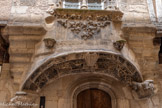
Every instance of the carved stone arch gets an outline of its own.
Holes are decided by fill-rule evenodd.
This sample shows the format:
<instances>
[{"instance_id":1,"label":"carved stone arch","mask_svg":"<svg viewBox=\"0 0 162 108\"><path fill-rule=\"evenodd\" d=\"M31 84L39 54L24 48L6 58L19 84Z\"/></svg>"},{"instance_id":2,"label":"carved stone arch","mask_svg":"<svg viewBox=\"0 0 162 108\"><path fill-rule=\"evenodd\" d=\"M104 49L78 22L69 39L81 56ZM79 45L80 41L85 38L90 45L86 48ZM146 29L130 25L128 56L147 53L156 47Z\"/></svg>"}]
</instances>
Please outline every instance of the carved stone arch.
<instances>
[{"instance_id":1,"label":"carved stone arch","mask_svg":"<svg viewBox=\"0 0 162 108\"><path fill-rule=\"evenodd\" d=\"M76 53L72 53L67 55L65 55L60 56L50 59L46 62L40 66L29 75L23 84L21 89L24 90L37 91L41 90L44 86L57 79L64 76L75 74L80 74L80 73L84 74L89 73L102 74L113 77L114 78L120 81L125 84L130 85L128 86L132 85L132 82L142 82L143 80L141 75L137 68L129 61L122 56L118 54L116 54L105 52L80 52Z\"/></svg>"}]
</instances>

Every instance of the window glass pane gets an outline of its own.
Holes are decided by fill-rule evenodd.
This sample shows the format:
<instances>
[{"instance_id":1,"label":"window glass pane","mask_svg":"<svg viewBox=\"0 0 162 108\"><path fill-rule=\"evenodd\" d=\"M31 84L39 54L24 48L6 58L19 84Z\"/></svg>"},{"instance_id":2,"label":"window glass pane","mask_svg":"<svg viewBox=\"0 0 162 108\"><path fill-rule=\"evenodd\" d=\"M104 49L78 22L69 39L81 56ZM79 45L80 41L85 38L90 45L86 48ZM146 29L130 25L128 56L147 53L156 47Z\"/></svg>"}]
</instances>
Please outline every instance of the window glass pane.
<instances>
[{"instance_id":1,"label":"window glass pane","mask_svg":"<svg viewBox=\"0 0 162 108\"><path fill-rule=\"evenodd\" d=\"M64 8L78 9L80 8L80 4L78 0L65 0L64 4Z\"/></svg>"},{"instance_id":2,"label":"window glass pane","mask_svg":"<svg viewBox=\"0 0 162 108\"><path fill-rule=\"evenodd\" d=\"M100 9L98 10L102 9L102 5L101 0L88 0L88 9L98 9L96 10Z\"/></svg>"}]
</instances>

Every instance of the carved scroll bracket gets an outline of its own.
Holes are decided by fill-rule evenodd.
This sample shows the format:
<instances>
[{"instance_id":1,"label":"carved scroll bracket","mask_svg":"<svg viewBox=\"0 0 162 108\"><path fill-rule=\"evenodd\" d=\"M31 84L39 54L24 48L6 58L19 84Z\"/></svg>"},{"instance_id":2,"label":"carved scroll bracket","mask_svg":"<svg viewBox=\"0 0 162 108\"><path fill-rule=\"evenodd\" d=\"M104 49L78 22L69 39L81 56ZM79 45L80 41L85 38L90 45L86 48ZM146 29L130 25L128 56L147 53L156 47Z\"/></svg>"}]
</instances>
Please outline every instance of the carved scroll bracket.
<instances>
[{"instance_id":1,"label":"carved scroll bracket","mask_svg":"<svg viewBox=\"0 0 162 108\"><path fill-rule=\"evenodd\" d=\"M147 80L141 83L135 82L132 83L132 88L137 94L139 99L148 98L154 95L155 92L153 91L155 91L154 82L153 80Z\"/></svg>"}]
</instances>

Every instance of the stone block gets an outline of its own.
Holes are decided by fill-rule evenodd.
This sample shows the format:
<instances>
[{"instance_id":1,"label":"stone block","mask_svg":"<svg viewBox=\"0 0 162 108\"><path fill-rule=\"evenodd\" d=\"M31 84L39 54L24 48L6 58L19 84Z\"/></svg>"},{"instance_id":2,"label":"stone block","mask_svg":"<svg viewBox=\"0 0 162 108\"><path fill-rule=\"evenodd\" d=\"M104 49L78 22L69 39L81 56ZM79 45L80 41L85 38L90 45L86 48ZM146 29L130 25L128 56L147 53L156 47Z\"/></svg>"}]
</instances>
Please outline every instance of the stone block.
<instances>
[{"instance_id":1,"label":"stone block","mask_svg":"<svg viewBox=\"0 0 162 108\"><path fill-rule=\"evenodd\" d=\"M27 48L30 49L34 49L35 47L35 42L27 42Z\"/></svg>"},{"instance_id":2,"label":"stone block","mask_svg":"<svg viewBox=\"0 0 162 108\"><path fill-rule=\"evenodd\" d=\"M35 51L35 49L30 49L26 48L22 49L24 48L17 48L19 49L13 48L12 47L9 51L10 54L17 54L26 55L30 55L34 53Z\"/></svg>"},{"instance_id":3,"label":"stone block","mask_svg":"<svg viewBox=\"0 0 162 108\"><path fill-rule=\"evenodd\" d=\"M14 48L15 49L20 49L18 48L24 49L22 48L27 48L27 44L26 41L10 41L10 49Z\"/></svg>"},{"instance_id":4,"label":"stone block","mask_svg":"<svg viewBox=\"0 0 162 108\"><path fill-rule=\"evenodd\" d=\"M27 63L31 61L30 59L32 59L28 56L10 56L10 62L14 62L23 63L27 62Z\"/></svg>"},{"instance_id":5,"label":"stone block","mask_svg":"<svg viewBox=\"0 0 162 108\"><path fill-rule=\"evenodd\" d=\"M49 108L58 108L58 102L56 101L46 101L46 107Z\"/></svg>"},{"instance_id":6,"label":"stone block","mask_svg":"<svg viewBox=\"0 0 162 108\"><path fill-rule=\"evenodd\" d=\"M11 13L24 14L27 12L28 6L12 6L11 11Z\"/></svg>"},{"instance_id":7,"label":"stone block","mask_svg":"<svg viewBox=\"0 0 162 108\"><path fill-rule=\"evenodd\" d=\"M132 40L134 41L129 41L128 44L132 47L139 47L143 46L143 41L141 40L136 41Z\"/></svg>"},{"instance_id":8,"label":"stone block","mask_svg":"<svg viewBox=\"0 0 162 108\"><path fill-rule=\"evenodd\" d=\"M31 21L31 15L29 14L19 14L21 15L16 14L12 14L11 20L15 22L13 23L14 25L18 24L23 25L25 23L27 23Z\"/></svg>"},{"instance_id":9,"label":"stone block","mask_svg":"<svg viewBox=\"0 0 162 108\"><path fill-rule=\"evenodd\" d=\"M31 22L37 23L41 23L42 20L43 22L43 16L40 14L31 14Z\"/></svg>"},{"instance_id":10,"label":"stone block","mask_svg":"<svg viewBox=\"0 0 162 108\"><path fill-rule=\"evenodd\" d=\"M18 27L12 26L11 25L8 29L8 34L13 35L22 35L23 31L23 27L17 26Z\"/></svg>"},{"instance_id":11,"label":"stone block","mask_svg":"<svg viewBox=\"0 0 162 108\"><path fill-rule=\"evenodd\" d=\"M26 25L25 24L23 34L28 35L43 35L47 32L46 31L43 27L36 26L32 25L34 26Z\"/></svg>"},{"instance_id":12,"label":"stone block","mask_svg":"<svg viewBox=\"0 0 162 108\"><path fill-rule=\"evenodd\" d=\"M23 6L34 6L36 2L36 0L20 0L20 5Z\"/></svg>"}]
</instances>

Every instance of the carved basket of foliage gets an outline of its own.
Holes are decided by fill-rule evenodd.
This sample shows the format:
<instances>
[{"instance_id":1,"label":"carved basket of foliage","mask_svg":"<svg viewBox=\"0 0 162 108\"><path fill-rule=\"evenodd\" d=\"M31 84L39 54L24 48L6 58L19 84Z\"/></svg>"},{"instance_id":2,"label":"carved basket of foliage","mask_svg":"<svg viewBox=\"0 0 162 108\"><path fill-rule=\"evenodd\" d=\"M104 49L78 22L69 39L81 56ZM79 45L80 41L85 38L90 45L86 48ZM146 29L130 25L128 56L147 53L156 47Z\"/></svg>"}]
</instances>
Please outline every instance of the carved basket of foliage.
<instances>
[{"instance_id":1,"label":"carved basket of foliage","mask_svg":"<svg viewBox=\"0 0 162 108\"><path fill-rule=\"evenodd\" d=\"M122 50L126 42L126 40L119 40L113 43L113 44L115 48L116 49L120 51Z\"/></svg>"}]
</instances>

